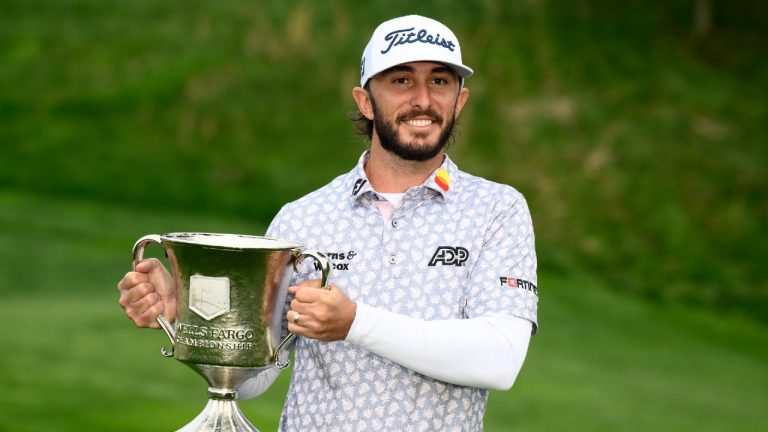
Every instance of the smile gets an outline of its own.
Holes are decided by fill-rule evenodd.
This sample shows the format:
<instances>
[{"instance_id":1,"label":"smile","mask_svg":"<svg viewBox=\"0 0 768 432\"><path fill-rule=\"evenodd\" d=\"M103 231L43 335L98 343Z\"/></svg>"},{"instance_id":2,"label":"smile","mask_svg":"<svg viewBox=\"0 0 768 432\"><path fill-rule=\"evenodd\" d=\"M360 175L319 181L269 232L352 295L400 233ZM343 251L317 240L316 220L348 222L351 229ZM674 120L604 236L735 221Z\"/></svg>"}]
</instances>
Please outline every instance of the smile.
<instances>
[{"instance_id":1,"label":"smile","mask_svg":"<svg viewBox=\"0 0 768 432\"><path fill-rule=\"evenodd\" d=\"M411 120L406 120L405 123L411 126L422 127L431 126L434 122L434 121L430 119L409 119Z\"/></svg>"}]
</instances>

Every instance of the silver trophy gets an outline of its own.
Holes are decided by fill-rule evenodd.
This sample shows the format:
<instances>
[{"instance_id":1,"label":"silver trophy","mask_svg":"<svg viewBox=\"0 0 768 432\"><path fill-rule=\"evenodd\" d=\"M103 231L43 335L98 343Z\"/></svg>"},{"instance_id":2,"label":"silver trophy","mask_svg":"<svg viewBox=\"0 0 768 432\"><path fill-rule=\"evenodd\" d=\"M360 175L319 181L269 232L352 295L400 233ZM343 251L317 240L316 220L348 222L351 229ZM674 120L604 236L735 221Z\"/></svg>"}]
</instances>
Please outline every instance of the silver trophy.
<instances>
[{"instance_id":1,"label":"silver trophy","mask_svg":"<svg viewBox=\"0 0 768 432\"><path fill-rule=\"evenodd\" d=\"M237 405L238 389L247 380L255 377L274 367L283 368L288 366L287 347L294 338L292 333L280 342L288 282L298 263L306 257L313 257L322 273L321 284L326 287L330 264L324 254L305 250L300 243L263 237L228 234L194 233L172 233L160 235L147 235L138 240L133 248L133 267L142 260L145 247L151 243L159 243L164 249L171 267L176 290L176 320L173 325L161 314L157 320L171 341L171 348L162 347L163 355L175 358L199 373L208 383L208 404L197 417L178 431L258 431L244 416Z\"/></svg>"}]
</instances>

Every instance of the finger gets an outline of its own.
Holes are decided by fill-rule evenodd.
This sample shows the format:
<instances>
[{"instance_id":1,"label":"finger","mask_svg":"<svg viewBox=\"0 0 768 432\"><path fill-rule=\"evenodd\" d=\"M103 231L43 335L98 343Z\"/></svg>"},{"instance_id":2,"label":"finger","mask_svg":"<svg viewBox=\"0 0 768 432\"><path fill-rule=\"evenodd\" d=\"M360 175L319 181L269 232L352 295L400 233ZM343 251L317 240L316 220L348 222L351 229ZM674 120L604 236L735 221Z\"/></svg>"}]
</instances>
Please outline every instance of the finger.
<instances>
[{"instance_id":1,"label":"finger","mask_svg":"<svg viewBox=\"0 0 768 432\"><path fill-rule=\"evenodd\" d=\"M293 323L289 321L288 326L288 331L298 336L308 336L307 331L306 329L297 324L293 324Z\"/></svg>"},{"instance_id":2,"label":"finger","mask_svg":"<svg viewBox=\"0 0 768 432\"><path fill-rule=\"evenodd\" d=\"M311 316L304 315L300 315L298 322L293 323L294 315L292 312L288 321L288 331L297 335L302 336L313 338L316 338L317 334L316 329L317 331L318 324L313 320Z\"/></svg>"},{"instance_id":3,"label":"finger","mask_svg":"<svg viewBox=\"0 0 768 432\"><path fill-rule=\"evenodd\" d=\"M160 325L156 318L163 313L163 308L161 303L159 303L154 305L137 318L132 320L137 327L142 328L160 328Z\"/></svg>"},{"instance_id":4,"label":"finger","mask_svg":"<svg viewBox=\"0 0 768 432\"><path fill-rule=\"evenodd\" d=\"M302 313L307 313L306 305L302 302L296 299L293 299L290 303L290 310L287 314L288 316L291 312L292 311L296 311ZM290 322L291 318L291 317L287 316L287 318Z\"/></svg>"},{"instance_id":5,"label":"finger","mask_svg":"<svg viewBox=\"0 0 768 432\"><path fill-rule=\"evenodd\" d=\"M122 291L123 290L128 290L139 284L143 282L148 282L149 278L147 274L136 272L127 272L123 278L118 282L118 289Z\"/></svg>"},{"instance_id":6,"label":"finger","mask_svg":"<svg viewBox=\"0 0 768 432\"><path fill-rule=\"evenodd\" d=\"M157 327L156 318L164 311L164 306L157 293L151 293L146 296L130 304L125 308L126 314L138 327Z\"/></svg>"},{"instance_id":7,"label":"finger","mask_svg":"<svg viewBox=\"0 0 768 432\"><path fill-rule=\"evenodd\" d=\"M288 326L288 332L301 336L310 336L310 330L308 327L311 318L307 315L301 314L295 311L289 311L286 315Z\"/></svg>"},{"instance_id":8,"label":"finger","mask_svg":"<svg viewBox=\"0 0 768 432\"><path fill-rule=\"evenodd\" d=\"M288 286L288 294L293 295L299 290L305 288L320 288L320 279L313 279L311 280L306 280L299 283L295 286Z\"/></svg>"},{"instance_id":9,"label":"finger","mask_svg":"<svg viewBox=\"0 0 768 432\"><path fill-rule=\"evenodd\" d=\"M321 280L319 279L309 279L301 282L297 284L297 285L299 289L304 288L321 288Z\"/></svg>"},{"instance_id":10,"label":"finger","mask_svg":"<svg viewBox=\"0 0 768 432\"><path fill-rule=\"evenodd\" d=\"M157 295L155 292L154 286L148 282L143 282L130 288L131 289L121 290L121 294L120 296L119 303L121 307L125 308L138 301L143 298L152 293Z\"/></svg>"},{"instance_id":11,"label":"finger","mask_svg":"<svg viewBox=\"0 0 768 432\"><path fill-rule=\"evenodd\" d=\"M161 264L159 260L155 258L149 258L143 260L137 264L134 270L141 273L150 273L154 269Z\"/></svg>"},{"instance_id":12,"label":"finger","mask_svg":"<svg viewBox=\"0 0 768 432\"><path fill-rule=\"evenodd\" d=\"M317 287L303 286L299 286L297 290L294 293L294 299L302 303L313 303L321 301L328 293L328 291L319 289Z\"/></svg>"},{"instance_id":13,"label":"finger","mask_svg":"<svg viewBox=\"0 0 768 432\"><path fill-rule=\"evenodd\" d=\"M126 312L131 318L136 317L141 315L159 303L162 307L162 303L160 297L157 293L152 292L131 302L125 306Z\"/></svg>"},{"instance_id":14,"label":"finger","mask_svg":"<svg viewBox=\"0 0 768 432\"><path fill-rule=\"evenodd\" d=\"M307 319L307 316L295 310L291 309L286 314L286 319L289 323L290 324L291 323L295 325L301 325L301 320L302 318Z\"/></svg>"}]
</instances>

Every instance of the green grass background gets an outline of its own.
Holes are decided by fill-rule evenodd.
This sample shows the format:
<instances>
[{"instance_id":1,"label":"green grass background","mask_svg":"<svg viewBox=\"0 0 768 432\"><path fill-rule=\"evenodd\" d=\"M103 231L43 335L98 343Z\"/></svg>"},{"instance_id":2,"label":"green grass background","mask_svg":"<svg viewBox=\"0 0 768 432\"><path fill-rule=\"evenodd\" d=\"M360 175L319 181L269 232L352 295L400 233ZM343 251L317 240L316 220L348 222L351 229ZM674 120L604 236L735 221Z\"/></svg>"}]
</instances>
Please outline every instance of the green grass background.
<instances>
[{"instance_id":1,"label":"green grass background","mask_svg":"<svg viewBox=\"0 0 768 432\"><path fill-rule=\"evenodd\" d=\"M189 1L5 0L0 7L0 384L0 431L174 430L193 418L205 404L203 380L177 362L160 357L163 334L134 328L117 305L116 282L130 266L130 247L140 235L184 230L261 233L279 207L350 169L365 146L347 119L361 51L374 26L386 18L414 11L446 21L461 38L465 61L477 71L467 82L471 95L449 154L467 171L516 186L528 199L534 218L540 262L541 328L513 391L492 393L485 424L488 431L527 430L764 430L768 422L768 265L768 105L768 9L763 2L674 0L664 2L591 0L370 2L334 1ZM289 376L285 375L264 397L240 404L250 419L264 430L275 430ZM696 4L711 4L712 24L703 34L692 27Z\"/></svg>"},{"instance_id":2,"label":"green grass background","mask_svg":"<svg viewBox=\"0 0 768 432\"><path fill-rule=\"evenodd\" d=\"M0 430L14 431L139 430L175 430L193 418L205 406L205 381L179 362L161 356L159 350L168 341L161 331L137 330L117 306L116 279L130 267L130 247L138 233L195 229L234 232L257 232L262 228L234 219L135 209L87 201L5 192L0 194L0 203L5 210L0 217L3 298L0 304L0 327L3 331L0 377L4 390L0 395ZM761 431L768 420L768 367L768 334L762 324L739 316L713 313L681 305L661 305L608 290L599 280L542 273L541 333L533 339L526 363L512 391L491 393L485 424L488 431L616 430L639 431ZM259 398L239 403L248 418L262 430L276 430L289 376L284 372L277 383Z\"/></svg>"}]
</instances>

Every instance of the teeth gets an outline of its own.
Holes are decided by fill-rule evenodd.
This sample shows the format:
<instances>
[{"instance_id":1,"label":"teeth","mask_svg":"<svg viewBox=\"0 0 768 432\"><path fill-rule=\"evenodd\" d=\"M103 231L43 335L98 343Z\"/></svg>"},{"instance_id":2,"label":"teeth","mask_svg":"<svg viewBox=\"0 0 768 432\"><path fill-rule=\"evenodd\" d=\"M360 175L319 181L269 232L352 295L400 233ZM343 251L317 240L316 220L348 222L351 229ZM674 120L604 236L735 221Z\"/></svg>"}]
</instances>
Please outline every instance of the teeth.
<instances>
[{"instance_id":1,"label":"teeth","mask_svg":"<svg viewBox=\"0 0 768 432\"><path fill-rule=\"evenodd\" d=\"M411 120L407 120L406 123L412 126L416 126L421 127L432 125L433 121L428 119L413 119Z\"/></svg>"}]
</instances>

